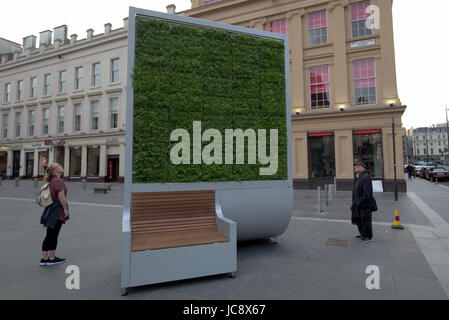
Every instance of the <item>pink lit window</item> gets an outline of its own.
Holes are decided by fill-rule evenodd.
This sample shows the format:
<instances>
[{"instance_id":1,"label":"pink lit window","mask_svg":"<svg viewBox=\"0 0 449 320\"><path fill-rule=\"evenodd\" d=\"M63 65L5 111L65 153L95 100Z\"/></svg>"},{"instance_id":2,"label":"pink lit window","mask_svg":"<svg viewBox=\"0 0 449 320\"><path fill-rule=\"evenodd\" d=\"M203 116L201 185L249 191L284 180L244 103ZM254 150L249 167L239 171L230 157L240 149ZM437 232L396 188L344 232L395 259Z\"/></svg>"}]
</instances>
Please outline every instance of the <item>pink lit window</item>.
<instances>
[{"instance_id":1,"label":"pink lit window","mask_svg":"<svg viewBox=\"0 0 449 320\"><path fill-rule=\"evenodd\" d=\"M353 72L354 84L354 91L355 105L363 105L376 104L377 102L376 80L375 61L374 59L365 60L359 61L354 62Z\"/></svg>"},{"instance_id":2,"label":"pink lit window","mask_svg":"<svg viewBox=\"0 0 449 320\"><path fill-rule=\"evenodd\" d=\"M322 66L318 67L310 68L310 81L311 103L311 109L321 109L330 107L330 90L329 67L327 66Z\"/></svg>"},{"instance_id":3,"label":"pink lit window","mask_svg":"<svg viewBox=\"0 0 449 320\"><path fill-rule=\"evenodd\" d=\"M323 44L328 42L327 27L327 15L325 10L323 11L316 12L308 15L308 19L309 41L309 45L316 45Z\"/></svg>"},{"instance_id":4,"label":"pink lit window","mask_svg":"<svg viewBox=\"0 0 449 320\"><path fill-rule=\"evenodd\" d=\"M287 20L284 19L280 20L274 21L270 23L270 32L282 34L286 34L286 21Z\"/></svg>"},{"instance_id":5,"label":"pink lit window","mask_svg":"<svg viewBox=\"0 0 449 320\"><path fill-rule=\"evenodd\" d=\"M356 38L373 35L373 30L367 27L367 21L370 17L369 9L367 10L370 5L371 7L371 1L366 1L351 5L351 18L352 38Z\"/></svg>"}]
</instances>

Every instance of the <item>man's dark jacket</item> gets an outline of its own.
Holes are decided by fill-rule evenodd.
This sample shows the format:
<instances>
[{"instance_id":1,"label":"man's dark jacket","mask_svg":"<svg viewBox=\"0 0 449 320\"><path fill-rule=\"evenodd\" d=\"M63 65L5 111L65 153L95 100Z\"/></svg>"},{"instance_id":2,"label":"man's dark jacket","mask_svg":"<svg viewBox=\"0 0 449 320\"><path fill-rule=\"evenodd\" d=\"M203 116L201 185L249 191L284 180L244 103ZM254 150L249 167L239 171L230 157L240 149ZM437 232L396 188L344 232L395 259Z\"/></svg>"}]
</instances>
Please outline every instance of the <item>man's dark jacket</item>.
<instances>
[{"instance_id":1,"label":"man's dark jacket","mask_svg":"<svg viewBox=\"0 0 449 320\"><path fill-rule=\"evenodd\" d=\"M352 221L355 225L360 219L360 215L367 211L372 212L377 211L377 205L373 196L372 180L368 171L364 171L359 177L355 179L354 183L352 199L353 200L353 204L351 208L352 214Z\"/></svg>"},{"instance_id":2,"label":"man's dark jacket","mask_svg":"<svg viewBox=\"0 0 449 320\"><path fill-rule=\"evenodd\" d=\"M54 229L59 219L60 214L63 209L61 202L59 200L55 200L53 203L45 208L42 214L40 222L45 227L52 229Z\"/></svg>"}]
</instances>

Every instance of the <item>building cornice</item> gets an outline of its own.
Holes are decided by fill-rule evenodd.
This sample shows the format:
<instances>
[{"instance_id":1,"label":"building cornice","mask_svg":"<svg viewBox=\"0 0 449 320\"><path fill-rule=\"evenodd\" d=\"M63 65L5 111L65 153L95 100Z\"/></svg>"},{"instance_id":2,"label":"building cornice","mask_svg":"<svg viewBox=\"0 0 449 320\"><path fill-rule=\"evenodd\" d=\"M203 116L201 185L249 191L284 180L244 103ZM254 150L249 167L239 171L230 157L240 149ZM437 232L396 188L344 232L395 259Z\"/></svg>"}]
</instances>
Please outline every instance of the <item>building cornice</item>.
<instances>
[{"instance_id":1,"label":"building cornice","mask_svg":"<svg viewBox=\"0 0 449 320\"><path fill-rule=\"evenodd\" d=\"M385 113L399 114L402 115L405 111L407 107L405 106L399 106L391 107L384 106L380 107L375 107L359 108L355 109L353 108L342 111L339 110L322 112L306 113L298 115L294 114L291 116L293 121L298 121L314 119L318 118L322 119L327 118L341 118L350 116L371 115L375 115Z\"/></svg>"},{"instance_id":2,"label":"building cornice","mask_svg":"<svg viewBox=\"0 0 449 320\"><path fill-rule=\"evenodd\" d=\"M123 39L127 38L128 34L128 30L118 29L118 31L115 31L110 34L106 35L102 34L95 37L91 40L86 39L78 41L76 45L72 45L68 44L58 49L47 49L49 50L44 52L40 54L39 49L34 50L39 53L37 53L28 57L19 58L16 60L9 61L4 64L0 65L0 72L8 70L14 68L30 64L49 59L58 57L58 55L70 54L88 48L98 46L106 43Z\"/></svg>"},{"instance_id":3,"label":"building cornice","mask_svg":"<svg viewBox=\"0 0 449 320\"><path fill-rule=\"evenodd\" d=\"M277 4L273 3L258 10L241 15L236 18L233 16L227 16L215 21L220 22L224 22L232 24L249 22L262 17L268 17L284 13L288 15L291 11L295 14L300 13L301 17L306 13L306 9L310 7L323 6L329 6L333 3L333 8L338 5L346 6L345 2L346 0L341 1L335 0L323 0L318 3L316 1L295 1L291 1ZM245 3L256 2L255 0L223 0L216 3L191 9L180 13L188 16L202 18L202 15L205 15L228 9L233 6L241 5Z\"/></svg>"},{"instance_id":4,"label":"building cornice","mask_svg":"<svg viewBox=\"0 0 449 320\"><path fill-rule=\"evenodd\" d=\"M47 136L42 137L22 138L11 138L7 141L4 139L0 140L0 145L11 145L37 143L44 141L58 141L63 140L68 141L78 139L83 139L90 138L88 139L99 138L106 138L118 136L125 136L126 132L119 130L119 131L99 133L90 133L73 135L55 136L51 137ZM47 146L50 147L52 146Z\"/></svg>"}]
</instances>

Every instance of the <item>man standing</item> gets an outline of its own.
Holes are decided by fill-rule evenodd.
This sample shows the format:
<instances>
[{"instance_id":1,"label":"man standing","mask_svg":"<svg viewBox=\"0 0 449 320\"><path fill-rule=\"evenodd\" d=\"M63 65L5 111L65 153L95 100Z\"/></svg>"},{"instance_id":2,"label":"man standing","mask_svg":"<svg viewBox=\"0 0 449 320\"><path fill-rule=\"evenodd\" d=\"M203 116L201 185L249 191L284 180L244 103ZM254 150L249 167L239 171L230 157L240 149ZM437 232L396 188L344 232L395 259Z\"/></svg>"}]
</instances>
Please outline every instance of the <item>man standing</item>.
<instances>
[{"instance_id":1,"label":"man standing","mask_svg":"<svg viewBox=\"0 0 449 320\"><path fill-rule=\"evenodd\" d=\"M367 242L371 241L373 236L372 225L372 212L377 210L377 206L373 197L372 180L366 164L362 162L360 162L355 165L355 172L356 176L353 189L353 203L351 208L352 214L352 223L358 226L358 228L360 235L355 236L363 242Z\"/></svg>"}]
</instances>

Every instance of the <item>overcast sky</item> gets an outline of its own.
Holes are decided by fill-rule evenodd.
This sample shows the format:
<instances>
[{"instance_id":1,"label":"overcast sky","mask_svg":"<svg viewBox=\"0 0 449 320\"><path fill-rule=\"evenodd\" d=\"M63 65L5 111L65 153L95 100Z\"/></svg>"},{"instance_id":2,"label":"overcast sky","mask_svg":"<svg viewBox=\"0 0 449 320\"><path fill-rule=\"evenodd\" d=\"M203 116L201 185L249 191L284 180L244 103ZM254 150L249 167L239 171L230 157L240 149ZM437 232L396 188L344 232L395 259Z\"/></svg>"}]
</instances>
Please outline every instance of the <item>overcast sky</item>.
<instances>
[{"instance_id":1,"label":"overcast sky","mask_svg":"<svg viewBox=\"0 0 449 320\"><path fill-rule=\"evenodd\" d=\"M448 84L449 64L449 41L447 34L449 30L448 24L449 0L430 0L425 2L414 0L394 0L393 10L398 87L401 100L408 108L403 118L404 125L408 128L428 125L445 122L445 104L449 105L449 88ZM39 32L62 25L68 25L69 36L74 33L78 34L79 39L85 38L87 29L94 28L95 34L104 32L104 24L110 22L115 30L123 25L123 18L127 16L129 6L165 12L168 4L174 3L177 7L177 11L182 11L190 8L190 0L151 1L147 0L122 0L118 1L102 0L82 0L72 1L50 0L23 0L21 1L3 1L0 12L0 37L22 44L22 37L30 35L39 36Z\"/></svg>"}]
</instances>

